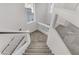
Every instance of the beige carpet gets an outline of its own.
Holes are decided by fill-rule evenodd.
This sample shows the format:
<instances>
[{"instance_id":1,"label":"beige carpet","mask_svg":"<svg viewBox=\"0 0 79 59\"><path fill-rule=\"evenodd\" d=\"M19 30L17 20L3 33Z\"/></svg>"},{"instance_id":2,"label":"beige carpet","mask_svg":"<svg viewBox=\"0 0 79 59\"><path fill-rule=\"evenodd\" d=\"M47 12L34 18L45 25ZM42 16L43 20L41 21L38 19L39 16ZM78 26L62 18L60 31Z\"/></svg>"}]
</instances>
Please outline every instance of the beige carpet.
<instances>
[{"instance_id":1,"label":"beige carpet","mask_svg":"<svg viewBox=\"0 0 79 59\"><path fill-rule=\"evenodd\" d=\"M52 55L52 54L46 43L47 39L47 36L44 34L38 31L34 31L36 32L31 33L31 43L27 50L26 49L25 55Z\"/></svg>"}]
</instances>

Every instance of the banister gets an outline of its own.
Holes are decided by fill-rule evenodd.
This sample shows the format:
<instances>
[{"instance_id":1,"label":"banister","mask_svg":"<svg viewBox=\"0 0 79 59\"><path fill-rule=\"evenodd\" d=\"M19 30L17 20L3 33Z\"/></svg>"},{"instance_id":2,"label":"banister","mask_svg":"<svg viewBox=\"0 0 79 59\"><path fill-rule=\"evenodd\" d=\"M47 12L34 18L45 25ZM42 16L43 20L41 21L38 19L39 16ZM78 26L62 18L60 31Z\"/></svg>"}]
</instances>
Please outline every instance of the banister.
<instances>
[{"instance_id":1,"label":"banister","mask_svg":"<svg viewBox=\"0 0 79 59\"><path fill-rule=\"evenodd\" d=\"M12 51L12 56L14 54L15 55L19 54L17 55L22 54L23 54L25 50L26 50L29 45L31 41L30 40L30 31L4 31L2 32L1 30L0 34L2 35L3 34L25 34L26 36L25 40L26 39L25 43L26 42L24 45L19 48L15 48L13 52ZM7 45L3 51L2 51L1 55L3 52L6 48L7 47ZM10 43L12 41L8 42ZM13 40L13 39L12 38L12 40ZM20 42L19 43L20 45ZM17 47L18 47L18 46L17 45ZM9 44L8 44L8 45L9 45Z\"/></svg>"},{"instance_id":2,"label":"banister","mask_svg":"<svg viewBox=\"0 0 79 59\"><path fill-rule=\"evenodd\" d=\"M0 34L19 34L30 33L30 31L3 31L5 32L0 32Z\"/></svg>"}]
</instances>

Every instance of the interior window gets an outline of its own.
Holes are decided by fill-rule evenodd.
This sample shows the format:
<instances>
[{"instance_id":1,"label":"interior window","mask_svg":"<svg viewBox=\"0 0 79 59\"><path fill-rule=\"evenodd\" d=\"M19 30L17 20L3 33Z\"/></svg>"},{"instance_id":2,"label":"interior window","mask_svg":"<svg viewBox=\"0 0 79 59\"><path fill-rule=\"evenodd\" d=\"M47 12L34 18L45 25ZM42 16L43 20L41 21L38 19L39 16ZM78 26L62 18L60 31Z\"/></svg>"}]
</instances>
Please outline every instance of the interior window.
<instances>
[{"instance_id":1,"label":"interior window","mask_svg":"<svg viewBox=\"0 0 79 59\"><path fill-rule=\"evenodd\" d=\"M33 3L29 3L25 4L25 17L28 17L26 18L27 22L33 21L34 19L34 8Z\"/></svg>"}]
</instances>

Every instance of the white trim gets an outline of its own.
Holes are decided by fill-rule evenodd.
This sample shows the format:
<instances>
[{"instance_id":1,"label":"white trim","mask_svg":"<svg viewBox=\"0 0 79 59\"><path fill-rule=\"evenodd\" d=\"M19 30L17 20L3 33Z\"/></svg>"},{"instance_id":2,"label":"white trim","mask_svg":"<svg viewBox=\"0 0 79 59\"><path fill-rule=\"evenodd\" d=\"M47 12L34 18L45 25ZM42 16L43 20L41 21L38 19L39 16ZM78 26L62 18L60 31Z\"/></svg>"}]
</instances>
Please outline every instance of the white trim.
<instances>
[{"instance_id":1,"label":"white trim","mask_svg":"<svg viewBox=\"0 0 79 59\"><path fill-rule=\"evenodd\" d=\"M27 24L30 24L37 21L29 21L31 22L27 22Z\"/></svg>"},{"instance_id":2,"label":"white trim","mask_svg":"<svg viewBox=\"0 0 79 59\"><path fill-rule=\"evenodd\" d=\"M46 27L49 28L50 26L40 22L37 22L37 23Z\"/></svg>"},{"instance_id":3,"label":"white trim","mask_svg":"<svg viewBox=\"0 0 79 59\"><path fill-rule=\"evenodd\" d=\"M43 23L39 22L36 23L38 24L37 27L38 25L37 30L38 30L47 35L48 35L49 30L47 31L46 31L39 26L41 26L45 27L49 29L50 25L47 25Z\"/></svg>"}]
</instances>

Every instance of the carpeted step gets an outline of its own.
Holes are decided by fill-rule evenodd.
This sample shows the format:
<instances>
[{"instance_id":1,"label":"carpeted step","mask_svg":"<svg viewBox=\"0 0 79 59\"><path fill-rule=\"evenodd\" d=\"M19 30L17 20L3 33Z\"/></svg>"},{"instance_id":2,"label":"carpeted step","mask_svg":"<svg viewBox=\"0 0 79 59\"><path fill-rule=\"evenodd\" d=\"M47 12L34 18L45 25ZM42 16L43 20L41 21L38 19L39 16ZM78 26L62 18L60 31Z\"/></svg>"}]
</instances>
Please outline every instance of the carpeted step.
<instances>
[{"instance_id":1,"label":"carpeted step","mask_svg":"<svg viewBox=\"0 0 79 59\"><path fill-rule=\"evenodd\" d=\"M52 52L48 49L27 49L26 53L49 53Z\"/></svg>"},{"instance_id":2,"label":"carpeted step","mask_svg":"<svg viewBox=\"0 0 79 59\"><path fill-rule=\"evenodd\" d=\"M31 42L31 46L30 44L29 48L48 48L48 45L47 47L46 42Z\"/></svg>"},{"instance_id":3,"label":"carpeted step","mask_svg":"<svg viewBox=\"0 0 79 59\"><path fill-rule=\"evenodd\" d=\"M27 53L24 55L52 55L54 54L48 53Z\"/></svg>"}]
</instances>

